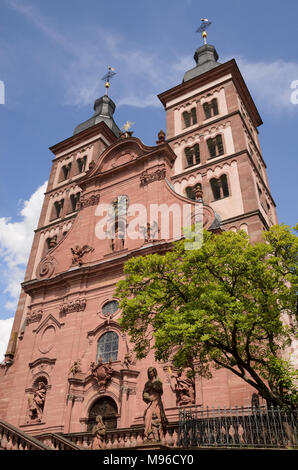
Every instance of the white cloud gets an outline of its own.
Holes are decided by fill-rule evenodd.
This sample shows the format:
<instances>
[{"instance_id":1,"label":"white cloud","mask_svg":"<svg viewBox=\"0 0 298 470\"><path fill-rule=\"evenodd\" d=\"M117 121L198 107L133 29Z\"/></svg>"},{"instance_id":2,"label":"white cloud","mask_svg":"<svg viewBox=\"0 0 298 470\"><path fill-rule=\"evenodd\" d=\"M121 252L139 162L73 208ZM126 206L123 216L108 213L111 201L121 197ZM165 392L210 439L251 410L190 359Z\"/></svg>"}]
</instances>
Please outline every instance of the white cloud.
<instances>
[{"instance_id":1,"label":"white cloud","mask_svg":"<svg viewBox=\"0 0 298 470\"><path fill-rule=\"evenodd\" d=\"M45 59L47 66L55 64L65 91L64 102L71 105L90 105L104 90L101 78L108 64L114 66L118 75L115 77L111 92L117 99L117 105L125 104L143 108L149 106L161 106L157 94L181 82L186 71L195 66L192 56L193 50L186 56L177 57L169 60L167 56L162 57L162 50L152 52L114 31L108 30L101 27L96 29L89 26L80 25L75 32L64 30L63 34L54 24L54 20L43 15L41 9L28 2L12 0L6 0L7 4L38 29L51 41L57 44L60 51L64 54L62 67L57 57L55 62ZM257 104L265 111L285 112L295 108L291 102L291 81L298 79L298 63L290 62L280 59L268 62L262 61L249 61L242 57L236 58L240 69ZM218 60L223 63L230 58L224 57ZM36 46L35 53L41 58L40 52Z\"/></svg>"},{"instance_id":2,"label":"white cloud","mask_svg":"<svg viewBox=\"0 0 298 470\"><path fill-rule=\"evenodd\" d=\"M249 61L240 56L235 58L241 73L258 107L261 106L264 111L284 112L295 109L291 102L291 92L292 94L291 84L293 80L298 79L298 63L287 61L281 59L269 62L261 61ZM229 59L224 58L221 62Z\"/></svg>"},{"instance_id":3,"label":"white cloud","mask_svg":"<svg viewBox=\"0 0 298 470\"><path fill-rule=\"evenodd\" d=\"M13 222L8 218L0 218L0 264L4 267L2 283L5 285L4 292L8 295L8 299L5 305L6 309L11 310L15 309L20 290L20 284L24 278L25 268L30 251L34 233L34 230L37 226L45 191L48 182L44 182L31 196L29 200L23 202L23 207L20 212L21 220L17 222Z\"/></svg>"},{"instance_id":4,"label":"white cloud","mask_svg":"<svg viewBox=\"0 0 298 470\"><path fill-rule=\"evenodd\" d=\"M2 362L4 358L4 355L6 351L10 335L13 322L14 318L12 317L4 320L0 319L0 362Z\"/></svg>"}]
</instances>

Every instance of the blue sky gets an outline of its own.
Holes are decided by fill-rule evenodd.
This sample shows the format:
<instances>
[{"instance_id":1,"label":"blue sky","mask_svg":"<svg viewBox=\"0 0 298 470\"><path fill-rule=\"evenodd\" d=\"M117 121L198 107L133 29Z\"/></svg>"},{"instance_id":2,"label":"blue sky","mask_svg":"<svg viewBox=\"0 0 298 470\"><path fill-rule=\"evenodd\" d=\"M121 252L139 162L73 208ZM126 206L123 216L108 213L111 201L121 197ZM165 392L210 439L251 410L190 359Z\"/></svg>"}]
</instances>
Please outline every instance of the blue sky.
<instances>
[{"instance_id":1,"label":"blue sky","mask_svg":"<svg viewBox=\"0 0 298 470\"><path fill-rule=\"evenodd\" d=\"M279 221L291 225L297 222L296 184L297 178L297 141L298 105L291 103L291 82L298 80L297 37L298 3L291 0L278 1L272 0L255 1L229 0L198 1L192 0L130 0L124 1L80 0L0 0L0 80L5 84L5 103L0 105L0 156L1 160L0 193L0 351L15 312L19 283L22 279L31 244L33 231L36 227L46 181L50 170L52 155L48 147L72 135L74 127L92 115L94 99L104 94L104 82L100 80L110 64L117 70L109 94L116 104L115 119L120 128L128 120L134 122L134 135L140 138L148 145L154 145L159 129L165 129L165 113L156 95L181 82L185 71L194 66L193 53L203 43L200 35L195 32L203 16L213 21L208 33L208 41L215 46L222 62L235 57L264 122L259 129L264 159L267 164L270 186L276 203Z\"/></svg>"}]
</instances>

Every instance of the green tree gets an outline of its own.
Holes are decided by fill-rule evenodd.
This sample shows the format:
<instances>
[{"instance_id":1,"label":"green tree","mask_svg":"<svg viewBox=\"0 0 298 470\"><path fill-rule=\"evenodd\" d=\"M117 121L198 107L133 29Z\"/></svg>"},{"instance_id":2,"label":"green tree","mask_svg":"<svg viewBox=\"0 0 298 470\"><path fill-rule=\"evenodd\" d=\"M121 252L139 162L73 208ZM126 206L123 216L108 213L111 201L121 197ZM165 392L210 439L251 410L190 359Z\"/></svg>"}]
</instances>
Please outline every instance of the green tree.
<instances>
[{"instance_id":1,"label":"green tree","mask_svg":"<svg viewBox=\"0 0 298 470\"><path fill-rule=\"evenodd\" d=\"M130 334L138 358L146 357L150 348L154 348L156 360L164 361L171 360L177 368L191 367L194 362L198 365L198 373L206 377L211 377L213 368L226 368L255 388L264 399L275 405L290 407L297 404L296 374L289 360L285 359L284 353L294 339L297 328L297 259L298 239L286 225L276 225L264 234L264 241L252 245L246 233L242 231L236 233L228 231L217 234L205 231L201 249L185 251L183 239L175 243L172 250L163 255L155 254L130 259L124 266L125 279L118 283L117 292L122 310L121 326Z\"/></svg>"}]
</instances>

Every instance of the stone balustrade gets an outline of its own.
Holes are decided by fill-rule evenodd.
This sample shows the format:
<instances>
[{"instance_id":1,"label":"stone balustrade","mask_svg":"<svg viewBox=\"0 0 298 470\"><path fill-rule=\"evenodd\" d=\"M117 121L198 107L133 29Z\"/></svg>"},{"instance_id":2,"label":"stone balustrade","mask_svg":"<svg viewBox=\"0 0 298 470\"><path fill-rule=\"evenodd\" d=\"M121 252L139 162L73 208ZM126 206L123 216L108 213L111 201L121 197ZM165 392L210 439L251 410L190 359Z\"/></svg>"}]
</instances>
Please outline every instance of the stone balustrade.
<instances>
[{"instance_id":1,"label":"stone balustrade","mask_svg":"<svg viewBox=\"0 0 298 470\"><path fill-rule=\"evenodd\" d=\"M46 445L35 438L21 431L10 424L0 419L0 450L51 450L51 448Z\"/></svg>"},{"instance_id":2,"label":"stone balustrade","mask_svg":"<svg viewBox=\"0 0 298 470\"><path fill-rule=\"evenodd\" d=\"M45 434L38 435L37 438L38 440L53 450L85 450L85 447L80 446L61 435L60 434L52 433L43 433Z\"/></svg>"},{"instance_id":3,"label":"stone balustrade","mask_svg":"<svg viewBox=\"0 0 298 470\"><path fill-rule=\"evenodd\" d=\"M107 431L103 445L103 448L108 450L110 449L135 448L146 445L153 442L144 439L144 427L135 427L133 428L124 428ZM92 439L93 441L92 433L88 432L83 432L81 433L73 433L65 434L64 437L68 440L74 443L81 448L87 449L91 449ZM160 445L168 447L178 447L178 424L174 424L172 425L168 425L165 435L161 439L159 443Z\"/></svg>"}]
</instances>

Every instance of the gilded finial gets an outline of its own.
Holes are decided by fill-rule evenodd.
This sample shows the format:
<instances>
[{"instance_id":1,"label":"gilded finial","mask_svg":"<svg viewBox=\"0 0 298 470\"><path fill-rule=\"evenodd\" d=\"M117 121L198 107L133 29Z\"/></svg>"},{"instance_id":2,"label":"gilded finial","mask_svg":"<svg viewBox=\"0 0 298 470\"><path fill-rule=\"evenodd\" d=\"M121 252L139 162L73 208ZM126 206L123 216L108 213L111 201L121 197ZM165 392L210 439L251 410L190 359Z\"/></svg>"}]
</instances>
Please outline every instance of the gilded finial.
<instances>
[{"instance_id":1,"label":"gilded finial","mask_svg":"<svg viewBox=\"0 0 298 470\"><path fill-rule=\"evenodd\" d=\"M130 128L131 128L134 123L135 122L127 121L126 122L124 125L124 126L120 129L125 131L128 132Z\"/></svg>"},{"instance_id":2,"label":"gilded finial","mask_svg":"<svg viewBox=\"0 0 298 470\"><path fill-rule=\"evenodd\" d=\"M206 29L211 25L211 21L210 21L206 18L201 18L201 23L200 27L195 31L198 32L202 33L203 40L205 46L207 43L207 34Z\"/></svg>"},{"instance_id":3,"label":"gilded finial","mask_svg":"<svg viewBox=\"0 0 298 470\"><path fill-rule=\"evenodd\" d=\"M110 81L112 77L116 74L115 69L110 66L108 66L108 70L107 74L105 74L101 79L105 81L106 95L108 94L108 89L110 86Z\"/></svg>"}]
</instances>

